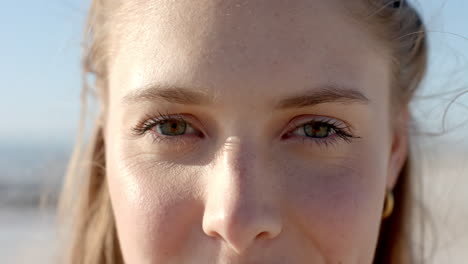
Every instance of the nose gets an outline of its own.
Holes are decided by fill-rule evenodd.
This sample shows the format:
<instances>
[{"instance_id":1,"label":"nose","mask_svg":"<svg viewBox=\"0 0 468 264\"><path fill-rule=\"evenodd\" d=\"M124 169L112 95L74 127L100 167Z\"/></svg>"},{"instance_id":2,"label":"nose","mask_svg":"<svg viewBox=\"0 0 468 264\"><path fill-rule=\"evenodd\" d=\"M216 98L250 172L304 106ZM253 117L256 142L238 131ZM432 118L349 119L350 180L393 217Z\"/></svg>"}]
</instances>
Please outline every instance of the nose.
<instances>
[{"instance_id":1,"label":"nose","mask_svg":"<svg viewBox=\"0 0 468 264\"><path fill-rule=\"evenodd\" d=\"M266 170L263 170L254 148L241 144L237 141L226 143L222 152L218 157L219 162L207 172L209 180L207 181L205 207L202 224L204 233L208 236L224 240L237 254L241 254L257 241L275 239L282 231L282 222L278 200L278 195Z\"/></svg>"}]
</instances>

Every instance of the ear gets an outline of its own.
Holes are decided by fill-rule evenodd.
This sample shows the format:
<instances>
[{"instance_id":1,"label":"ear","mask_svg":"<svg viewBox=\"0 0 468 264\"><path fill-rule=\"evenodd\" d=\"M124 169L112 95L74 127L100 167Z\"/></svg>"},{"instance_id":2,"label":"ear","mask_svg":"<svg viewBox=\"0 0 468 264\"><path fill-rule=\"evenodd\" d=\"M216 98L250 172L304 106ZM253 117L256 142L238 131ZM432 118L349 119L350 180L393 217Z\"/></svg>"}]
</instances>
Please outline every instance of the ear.
<instances>
[{"instance_id":1,"label":"ear","mask_svg":"<svg viewBox=\"0 0 468 264\"><path fill-rule=\"evenodd\" d=\"M409 111L407 106L398 111L392 123L393 125L391 133L392 142L391 143L391 150L389 164L387 181L386 183L387 189L393 189L397 181L400 174L402 168L407 158L408 154L408 143L409 133L408 129L409 125Z\"/></svg>"}]
</instances>

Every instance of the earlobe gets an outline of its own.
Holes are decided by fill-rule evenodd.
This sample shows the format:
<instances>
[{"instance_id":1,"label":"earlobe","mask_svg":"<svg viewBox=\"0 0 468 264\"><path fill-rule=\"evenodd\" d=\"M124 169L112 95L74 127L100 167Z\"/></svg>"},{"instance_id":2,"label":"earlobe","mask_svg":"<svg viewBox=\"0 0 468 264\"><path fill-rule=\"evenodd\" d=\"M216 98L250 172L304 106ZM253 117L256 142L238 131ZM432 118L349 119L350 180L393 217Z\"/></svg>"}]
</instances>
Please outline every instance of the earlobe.
<instances>
[{"instance_id":1,"label":"earlobe","mask_svg":"<svg viewBox=\"0 0 468 264\"><path fill-rule=\"evenodd\" d=\"M408 129L409 121L409 111L407 106L398 112L393 121L392 134L392 141L390 157L389 166L389 171L387 179L387 189L393 189L398 179L398 177L407 158L409 145L408 144L409 133Z\"/></svg>"}]
</instances>

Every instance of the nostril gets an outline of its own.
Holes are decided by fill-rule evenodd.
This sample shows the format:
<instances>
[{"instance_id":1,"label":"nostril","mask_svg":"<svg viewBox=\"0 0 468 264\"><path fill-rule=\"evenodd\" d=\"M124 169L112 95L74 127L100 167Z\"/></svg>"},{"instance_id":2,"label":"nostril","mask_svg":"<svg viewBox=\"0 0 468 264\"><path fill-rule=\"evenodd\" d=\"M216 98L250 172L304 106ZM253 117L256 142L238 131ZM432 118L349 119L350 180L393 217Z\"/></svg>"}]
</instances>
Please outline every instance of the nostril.
<instances>
[{"instance_id":1,"label":"nostril","mask_svg":"<svg viewBox=\"0 0 468 264\"><path fill-rule=\"evenodd\" d=\"M204 233L208 236L213 238L216 239L222 238L222 236L217 232L213 230L209 231L204 231Z\"/></svg>"},{"instance_id":2,"label":"nostril","mask_svg":"<svg viewBox=\"0 0 468 264\"><path fill-rule=\"evenodd\" d=\"M271 233L267 232L264 231L264 232L259 233L256 237L256 239L262 240L263 239L268 239L272 237Z\"/></svg>"}]
</instances>

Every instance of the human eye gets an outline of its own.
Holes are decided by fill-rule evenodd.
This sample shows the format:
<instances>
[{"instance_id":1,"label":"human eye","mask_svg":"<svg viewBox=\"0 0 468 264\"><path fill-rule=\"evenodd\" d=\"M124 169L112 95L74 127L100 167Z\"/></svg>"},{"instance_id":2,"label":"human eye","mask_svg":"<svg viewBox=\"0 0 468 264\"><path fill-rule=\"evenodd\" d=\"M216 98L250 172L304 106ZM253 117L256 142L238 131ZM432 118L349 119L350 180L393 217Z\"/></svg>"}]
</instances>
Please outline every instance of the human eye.
<instances>
[{"instance_id":1,"label":"human eye","mask_svg":"<svg viewBox=\"0 0 468 264\"><path fill-rule=\"evenodd\" d=\"M169 141L173 143L182 143L183 141L192 140L196 138L203 138L203 133L194 128L191 122L189 122L187 117L184 117L184 115L178 114L171 115L158 112L157 116L149 116L144 120L132 128L133 134L141 136L143 135L150 134L154 140L156 142L160 143L164 141Z\"/></svg>"},{"instance_id":2,"label":"human eye","mask_svg":"<svg viewBox=\"0 0 468 264\"><path fill-rule=\"evenodd\" d=\"M292 128L281 138L286 139L292 138L301 140L305 143L310 143L328 146L342 142L351 143L353 139L360 138L360 137L353 135L350 127L342 121L329 117L309 117L293 121L291 126Z\"/></svg>"}]
</instances>

